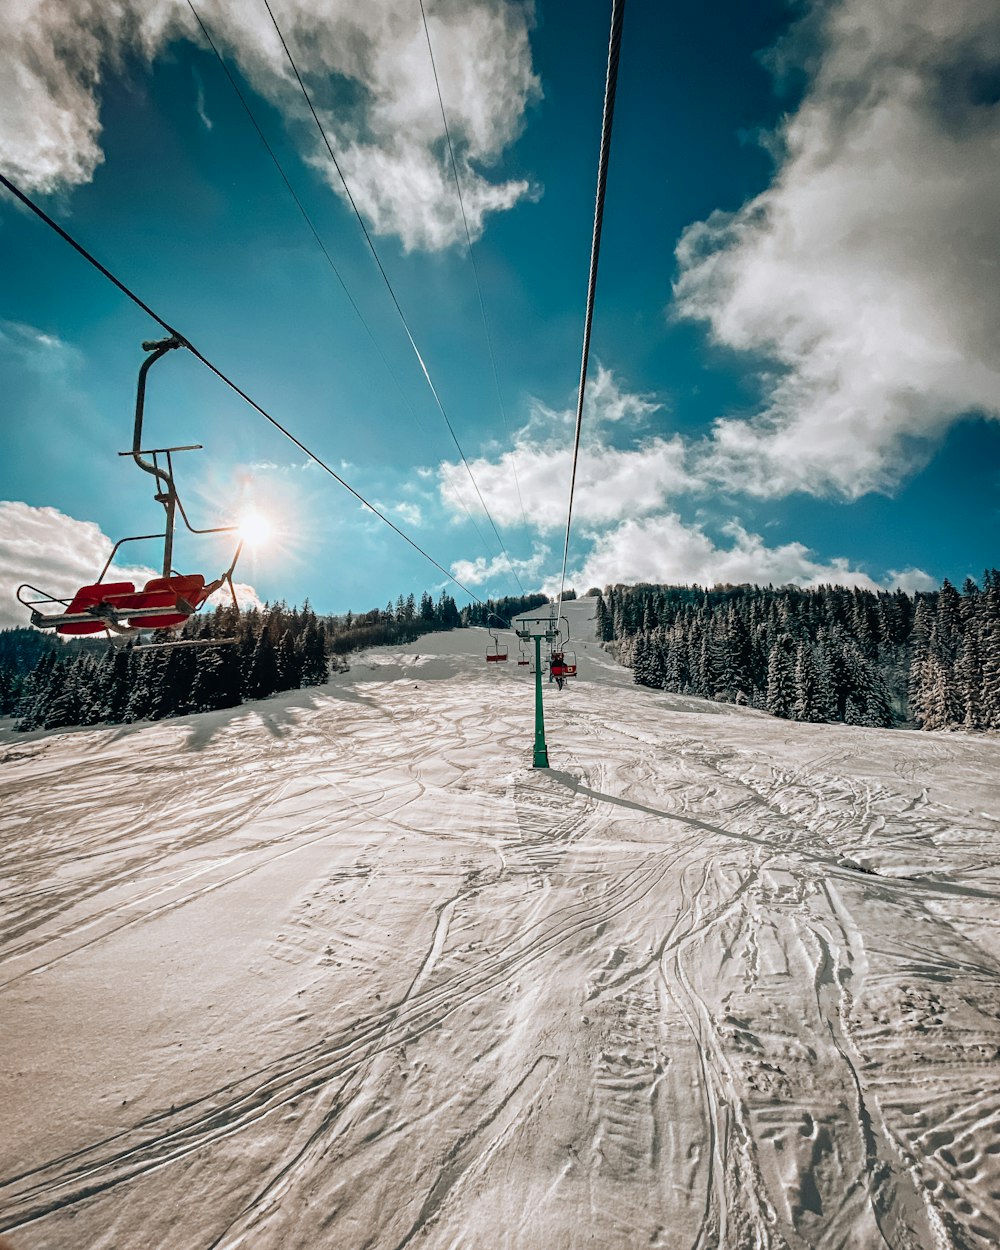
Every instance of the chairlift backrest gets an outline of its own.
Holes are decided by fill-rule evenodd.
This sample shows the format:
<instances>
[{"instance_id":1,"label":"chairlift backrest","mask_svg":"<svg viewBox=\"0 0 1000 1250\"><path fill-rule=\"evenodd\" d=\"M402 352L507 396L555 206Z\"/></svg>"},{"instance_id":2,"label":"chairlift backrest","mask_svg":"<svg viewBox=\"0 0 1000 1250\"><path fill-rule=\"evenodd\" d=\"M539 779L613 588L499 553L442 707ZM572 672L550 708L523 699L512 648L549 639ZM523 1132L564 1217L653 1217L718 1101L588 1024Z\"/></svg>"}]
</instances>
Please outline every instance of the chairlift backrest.
<instances>
[{"instance_id":1,"label":"chairlift backrest","mask_svg":"<svg viewBox=\"0 0 1000 1250\"><path fill-rule=\"evenodd\" d=\"M135 588L133 582L120 582L116 583L100 583L81 587L74 596L66 611L66 615L81 614L90 612L107 602L110 596L122 595L134 592ZM66 623L58 626L56 632L65 636L79 636L106 631L106 622L95 615L92 619Z\"/></svg>"}]
</instances>

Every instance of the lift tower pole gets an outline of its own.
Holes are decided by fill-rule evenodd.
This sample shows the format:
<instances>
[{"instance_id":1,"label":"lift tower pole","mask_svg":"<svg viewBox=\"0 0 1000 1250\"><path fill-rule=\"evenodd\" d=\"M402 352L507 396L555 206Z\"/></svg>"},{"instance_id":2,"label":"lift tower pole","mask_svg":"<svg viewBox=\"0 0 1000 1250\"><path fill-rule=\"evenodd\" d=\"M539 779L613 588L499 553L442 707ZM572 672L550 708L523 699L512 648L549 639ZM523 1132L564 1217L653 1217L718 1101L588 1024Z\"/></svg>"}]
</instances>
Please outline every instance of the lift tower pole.
<instances>
[{"instance_id":1,"label":"lift tower pole","mask_svg":"<svg viewBox=\"0 0 1000 1250\"><path fill-rule=\"evenodd\" d=\"M543 718L541 643L544 640L551 643L559 636L552 617L535 617L533 618L520 618L515 624L515 632L520 640L534 640L535 648L535 731L533 759L533 768L549 768L549 763Z\"/></svg>"}]
</instances>

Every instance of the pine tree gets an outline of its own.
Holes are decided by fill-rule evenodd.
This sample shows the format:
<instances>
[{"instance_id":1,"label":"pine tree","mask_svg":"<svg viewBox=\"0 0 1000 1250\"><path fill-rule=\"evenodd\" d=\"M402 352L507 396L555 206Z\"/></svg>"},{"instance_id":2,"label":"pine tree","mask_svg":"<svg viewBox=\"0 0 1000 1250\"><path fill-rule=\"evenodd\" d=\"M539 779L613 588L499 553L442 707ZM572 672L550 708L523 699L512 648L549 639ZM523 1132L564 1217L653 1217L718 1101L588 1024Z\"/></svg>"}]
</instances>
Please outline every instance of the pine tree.
<instances>
[{"instance_id":1,"label":"pine tree","mask_svg":"<svg viewBox=\"0 0 1000 1250\"><path fill-rule=\"evenodd\" d=\"M42 726L47 729L54 729L72 726L79 723L80 713L82 703L80 693L77 674L69 661L59 660L52 670L45 700Z\"/></svg>"},{"instance_id":2,"label":"pine tree","mask_svg":"<svg viewBox=\"0 0 1000 1250\"><path fill-rule=\"evenodd\" d=\"M15 713L19 704L21 695L21 680L13 668L3 665L0 669L0 716L10 716Z\"/></svg>"},{"instance_id":3,"label":"pine tree","mask_svg":"<svg viewBox=\"0 0 1000 1250\"><path fill-rule=\"evenodd\" d=\"M937 656L930 653L923 662L916 716L922 728L928 730L943 729L956 722L958 718L954 697L950 668Z\"/></svg>"},{"instance_id":4,"label":"pine tree","mask_svg":"<svg viewBox=\"0 0 1000 1250\"><path fill-rule=\"evenodd\" d=\"M829 706L829 691L825 686L812 644L805 642L801 642L797 645L794 675L795 696L792 711L795 720L814 723L826 722Z\"/></svg>"},{"instance_id":5,"label":"pine tree","mask_svg":"<svg viewBox=\"0 0 1000 1250\"><path fill-rule=\"evenodd\" d=\"M978 622L967 619L960 652L954 669L958 707L962 714L962 723L967 729L983 729L982 700L984 680L983 666L980 653Z\"/></svg>"},{"instance_id":6,"label":"pine tree","mask_svg":"<svg viewBox=\"0 0 1000 1250\"><path fill-rule=\"evenodd\" d=\"M262 631L256 643L244 685L244 697L251 700L267 698L277 690L278 672L275 648L267 631Z\"/></svg>"},{"instance_id":7,"label":"pine tree","mask_svg":"<svg viewBox=\"0 0 1000 1250\"><path fill-rule=\"evenodd\" d=\"M117 724L123 721L129 702L130 693L134 679L136 660L132 644L125 647L117 647L106 661L109 671L104 690L104 697L102 709L102 719L110 723Z\"/></svg>"},{"instance_id":8,"label":"pine tree","mask_svg":"<svg viewBox=\"0 0 1000 1250\"><path fill-rule=\"evenodd\" d=\"M42 726L44 719L44 703L52 670L56 663L56 653L50 650L41 657L22 685L21 698L17 709L18 721L17 729L21 731L29 731Z\"/></svg>"},{"instance_id":9,"label":"pine tree","mask_svg":"<svg viewBox=\"0 0 1000 1250\"><path fill-rule=\"evenodd\" d=\"M747 619L735 604L730 604L724 622L722 643L723 665L723 684L735 702L747 702L753 688L751 673L751 648Z\"/></svg>"},{"instance_id":10,"label":"pine tree","mask_svg":"<svg viewBox=\"0 0 1000 1250\"><path fill-rule=\"evenodd\" d=\"M632 659L634 683L649 687L659 688L661 684L657 665L654 645L646 633L638 633L635 637Z\"/></svg>"},{"instance_id":11,"label":"pine tree","mask_svg":"<svg viewBox=\"0 0 1000 1250\"><path fill-rule=\"evenodd\" d=\"M132 671L133 682L123 720L128 723L151 718L159 696L163 665L163 654L151 649L144 650L137 654L135 667Z\"/></svg>"},{"instance_id":12,"label":"pine tree","mask_svg":"<svg viewBox=\"0 0 1000 1250\"><path fill-rule=\"evenodd\" d=\"M983 728L995 730L1000 729L1000 617L996 618L986 615L980 639L980 655L982 667L982 680L980 688L980 714ZM992 589L989 598L993 595Z\"/></svg>"},{"instance_id":13,"label":"pine tree","mask_svg":"<svg viewBox=\"0 0 1000 1250\"><path fill-rule=\"evenodd\" d=\"M769 657L765 709L772 715L785 718L791 717L795 698L795 687L790 654L791 640L787 634L783 634L778 637Z\"/></svg>"},{"instance_id":14,"label":"pine tree","mask_svg":"<svg viewBox=\"0 0 1000 1250\"><path fill-rule=\"evenodd\" d=\"M196 664L194 650L183 647L164 647L165 658L161 655L158 662L159 679L154 688L149 716L154 719L186 714L193 709L191 696Z\"/></svg>"},{"instance_id":15,"label":"pine tree","mask_svg":"<svg viewBox=\"0 0 1000 1250\"><path fill-rule=\"evenodd\" d=\"M277 673L277 689L282 690L298 689L302 683L302 674L299 655L290 629L283 634L278 646L276 659Z\"/></svg>"},{"instance_id":16,"label":"pine tree","mask_svg":"<svg viewBox=\"0 0 1000 1250\"><path fill-rule=\"evenodd\" d=\"M945 662L951 664L957 657L960 648L961 632L961 602L958 592L951 582L945 579L938 594L935 615L937 639L936 651Z\"/></svg>"},{"instance_id":17,"label":"pine tree","mask_svg":"<svg viewBox=\"0 0 1000 1250\"><path fill-rule=\"evenodd\" d=\"M196 712L210 711L238 705L241 701L241 689L239 655L235 646L218 646L198 651L194 677L192 683L190 701L192 710Z\"/></svg>"},{"instance_id":18,"label":"pine tree","mask_svg":"<svg viewBox=\"0 0 1000 1250\"><path fill-rule=\"evenodd\" d=\"M303 638L301 653L301 684L305 686L313 686L325 683L328 675L328 668L322 627L317 628L314 623L310 623Z\"/></svg>"},{"instance_id":19,"label":"pine tree","mask_svg":"<svg viewBox=\"0 0 1000 1250\"><path fill-rule=\"evenodd\" d=\"M888 690L876 666L870 662L857 645L852 642L845 649L845 656L850 674L851 688L848 695L845 719L850 724L872 727L890 727L893 722L891 703Z\"/></svg>"}]
</instances>

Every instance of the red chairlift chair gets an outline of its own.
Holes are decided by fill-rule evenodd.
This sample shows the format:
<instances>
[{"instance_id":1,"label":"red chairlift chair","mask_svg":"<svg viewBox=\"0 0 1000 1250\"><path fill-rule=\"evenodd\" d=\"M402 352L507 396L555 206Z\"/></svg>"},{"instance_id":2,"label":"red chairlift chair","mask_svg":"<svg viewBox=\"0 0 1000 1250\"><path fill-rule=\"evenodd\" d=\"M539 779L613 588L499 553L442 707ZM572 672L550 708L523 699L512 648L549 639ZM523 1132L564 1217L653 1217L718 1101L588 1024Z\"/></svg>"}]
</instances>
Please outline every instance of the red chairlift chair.
<instances>
[{"instance_id":1,"label":"red chairlift chair","mask_svg":"<svg viewBox=\"0 0 1000 1250\"><path fill-rule=\"evenodd\" d=\"M178 575L172 565L176 512L189 532L196 534L235 532L234 526L199 529L190 524L174 483L172 453L200 449L200 445L142 450L141 445L146 379L150 367L166 353L185 344L174 336L155 342L143 342L143 349L149 353L139 370L132 451L118 454L131 456L140 469L156 477L158 491L153 498L165 508L166 526L163 534L127 536L116 543L96 582L80 588L69 602L25 583L16 590L19 601L31 610L31 624L41 628L51 628L64 637L105 632L129 636L143 629L175 629L183 625L218 588L228 585L234 606L238 607L231 578L243 547L240 541L229 567L211 582L200 574ZM163 538L162 576L152 578L138 591L132 582L104 582L104 578L123 543ZM61 605L64 610L46 612L38 609L46 605ZM31 592L36 598L28 598L23 592Z\"/></svg>"},{"instance_id":2,"label":"red chairlift chair","mask_svg":"<svg viewBox=\"0 0 1000 1250\"><path fill-rule=\"evenodd\" d=\"M489 630L493 641L487 646L486 659L488 663L505 662L508 660L508 647L504 644L500 644L497 636L493 630Z\"/></svg>"}]
</instances>

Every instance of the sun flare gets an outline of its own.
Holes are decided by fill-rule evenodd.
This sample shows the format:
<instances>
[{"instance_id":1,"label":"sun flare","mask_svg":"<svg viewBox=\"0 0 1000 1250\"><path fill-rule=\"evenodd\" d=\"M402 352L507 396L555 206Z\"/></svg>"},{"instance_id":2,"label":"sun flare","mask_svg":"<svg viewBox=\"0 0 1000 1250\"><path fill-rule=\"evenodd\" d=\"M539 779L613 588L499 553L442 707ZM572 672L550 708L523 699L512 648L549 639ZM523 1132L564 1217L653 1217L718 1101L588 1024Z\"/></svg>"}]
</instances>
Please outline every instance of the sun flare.
<instances>
[{"instance_id":1,"label":"sun flare","mask_svg":"<svg viewBox=\"0 0 1000 1250\"><path fill-rule=\"evenodd\" d=\"M241 518L239 522L239 532L243 542L249 546L260 547L266 544L273 534L273 527L269 519L261 513L256 511L247 511Z\"/></svg>"}]
</instances>

